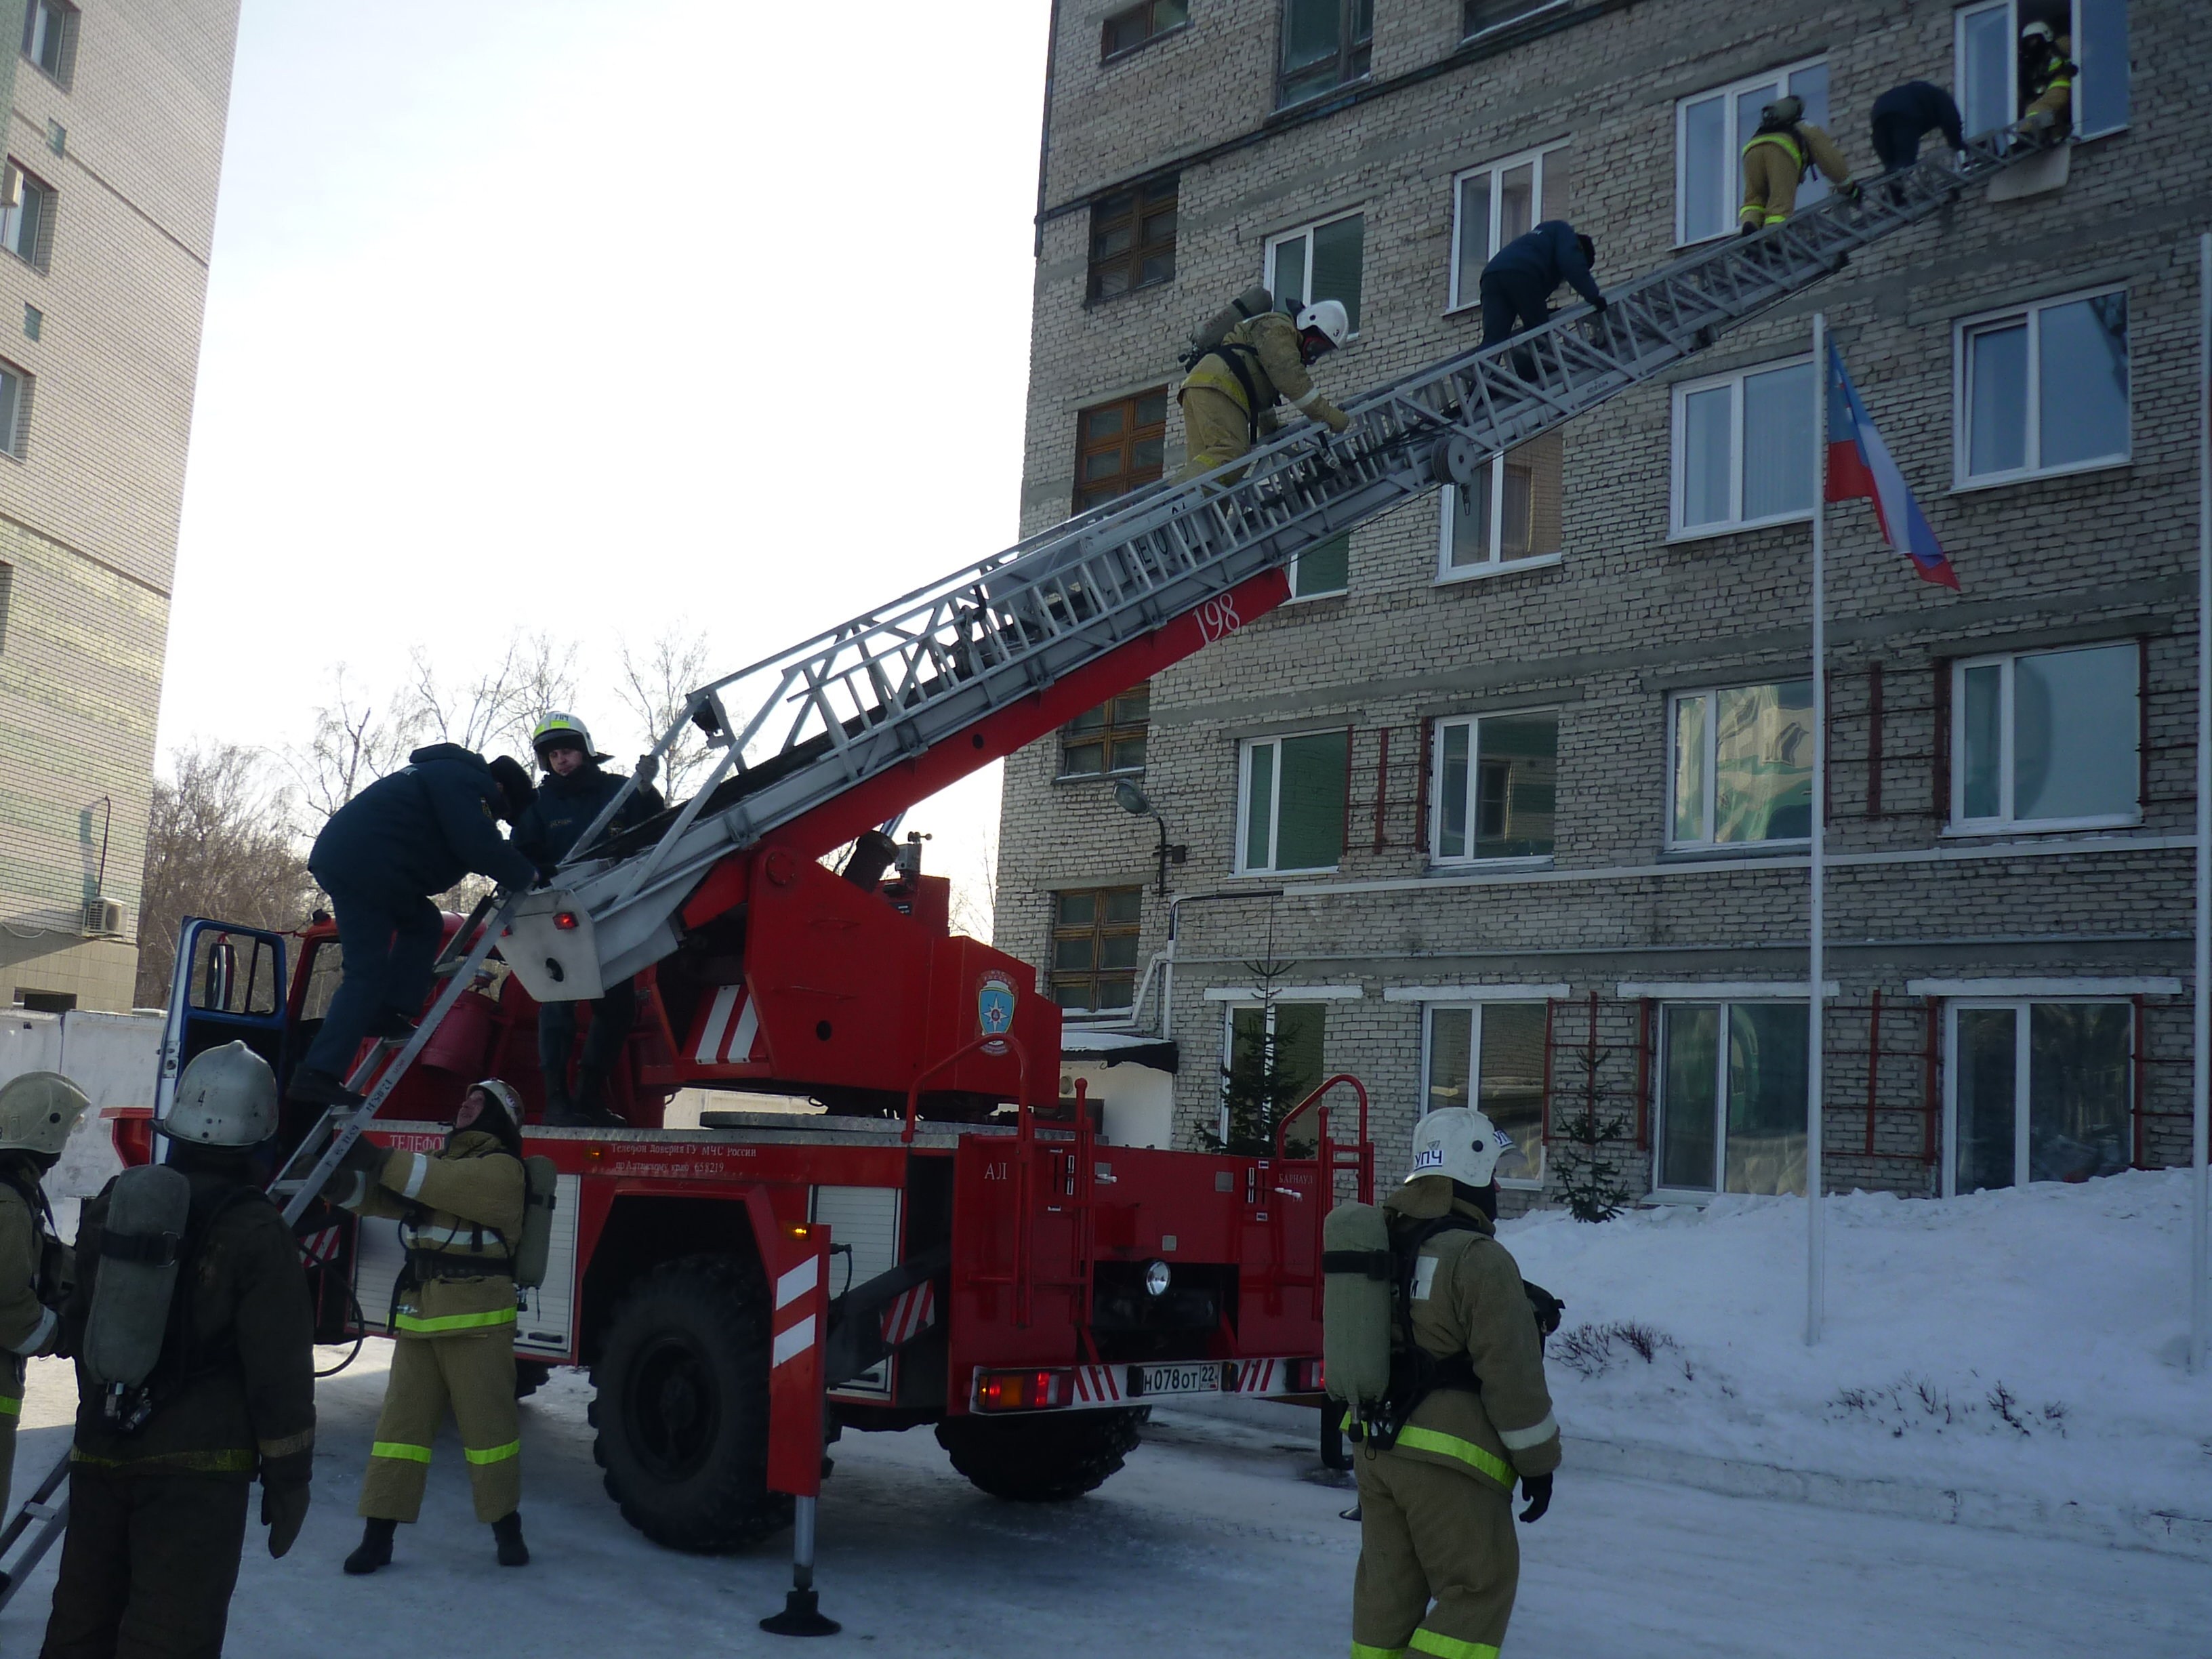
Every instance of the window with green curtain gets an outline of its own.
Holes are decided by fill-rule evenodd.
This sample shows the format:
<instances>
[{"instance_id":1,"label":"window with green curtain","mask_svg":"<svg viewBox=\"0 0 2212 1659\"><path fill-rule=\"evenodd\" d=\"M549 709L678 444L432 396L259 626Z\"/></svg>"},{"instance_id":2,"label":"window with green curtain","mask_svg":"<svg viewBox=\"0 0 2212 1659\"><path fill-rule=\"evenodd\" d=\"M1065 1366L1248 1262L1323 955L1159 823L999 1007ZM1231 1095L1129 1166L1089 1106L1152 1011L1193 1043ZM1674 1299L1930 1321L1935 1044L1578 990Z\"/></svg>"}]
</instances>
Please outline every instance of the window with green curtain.
<instances>
[{"instance_id":1,"label":"window with green curtain","mask_svg":"<svg viewBox=\"0 0 2212 1659\"><path fill-rule=\"evenodd\" d=\"M1364 216L1353 215L1319 226L1313 233L1312 271L1310 301L1334 298L1345 304L1353 333L1359 329L1364 225Z\"/></svg>"},{"instance_id":2,"label":"window with green curtain","mask_svg":"<svg viewBox=\"0 0 2212 1659\"><path fill-rule=\"evenodd\" d=\"M1322 869L1336 866L1342 854L1349 733L1339 730L1255 742L1248 744L1243 809L1243 862L1246 871Z\"/></svg>"},{"instance_id":3,"label":"window with green curtain","mask_svg":"<svg viewBox=\"0 0 2212 1659\"><path fill-rule=\"evenodd\" d=\"M1331 538L1300 553L1292 562L1292 598L1303 599L1343 593L1348 586L1349 532Z\"/></svg>"}]
</instances>

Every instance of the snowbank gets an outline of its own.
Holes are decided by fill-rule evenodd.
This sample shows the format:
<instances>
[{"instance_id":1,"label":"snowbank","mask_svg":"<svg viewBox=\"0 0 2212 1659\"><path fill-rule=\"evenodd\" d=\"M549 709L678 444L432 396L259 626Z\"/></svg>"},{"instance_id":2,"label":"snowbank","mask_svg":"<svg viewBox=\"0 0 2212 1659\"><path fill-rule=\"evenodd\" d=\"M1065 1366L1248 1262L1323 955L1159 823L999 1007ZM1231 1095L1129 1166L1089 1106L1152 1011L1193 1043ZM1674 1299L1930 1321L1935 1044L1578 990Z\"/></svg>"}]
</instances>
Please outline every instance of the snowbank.
<instances>
[{"instance_id":1,"label":"snowbank","mask_svg":"<svg viewBox=\"0 0 2212 1659\"><path fill-rule=\"evenodd\" d=\"M1550 1367L1559 1419L1567 1433L1844 1476L1965 1486L2043 1499L2212 1516L2212 1380L2185 1372L2187 1172L2160 1170L1929 1200L1860 1193L1829 1200L1827 1325L1820 1347L1804 1345L1806 1210L1801 1199L1723 1196L1709 1206L1641 1210L1595 1227L1550 1211L1506 1224L1500 1231L1524 1272L1569 1304Z\"/></svg>"}]
</instances>

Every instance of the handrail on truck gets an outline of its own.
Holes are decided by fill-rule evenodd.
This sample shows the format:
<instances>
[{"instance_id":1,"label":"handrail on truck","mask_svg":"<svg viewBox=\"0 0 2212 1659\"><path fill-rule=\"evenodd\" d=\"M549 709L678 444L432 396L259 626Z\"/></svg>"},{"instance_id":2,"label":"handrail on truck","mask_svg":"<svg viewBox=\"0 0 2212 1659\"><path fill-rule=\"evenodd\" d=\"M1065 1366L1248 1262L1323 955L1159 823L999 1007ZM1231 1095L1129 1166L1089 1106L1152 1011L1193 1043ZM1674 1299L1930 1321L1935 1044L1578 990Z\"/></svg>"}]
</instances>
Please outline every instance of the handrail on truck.
<instances>
[{"instance_id":1,"label":"handrail on truck","mask_svg":"<svg viewBox=\"0 0 2212 1659\"><path fill-rule=\"evenodd\" d=\"M1358 1142L1364 1146L1369 1139L1369 1098L1363 1083L1351 1073L1337 1073L1325 1079L1286 1114L1278 1125L1275 1136L1274 1155L1279 1158L1285 1158L1285 1135L1291 1122L1310 1108L1316 1108L1326 1094L1339 1084L1349 1084L1357 1096L1358 1109ZM1326 1107L1318 1107L1321 1140L1328 1141L1328 1115Z\"/></svg>"},{"instance_id":2,"label":"handrail on truck","mask_svg":"<svg viewBox=\"0 0 2212 1659\"><path fill-rule=\"evenodd\" d=\"M917 1073L909 1087L901 1143L911 1146L916 1129L919 1097L922 1081L978 1050L988 1051L990 1044L1000 1044L1012 1050L1018 1064L1020 1097L1018 1101L1018 1133L1025 1139L1030 1137L1029 1100L1031 1080L1030 1068L1025 1046L1010 1032L982 1035Z\"/></svg>"}]
</instances>

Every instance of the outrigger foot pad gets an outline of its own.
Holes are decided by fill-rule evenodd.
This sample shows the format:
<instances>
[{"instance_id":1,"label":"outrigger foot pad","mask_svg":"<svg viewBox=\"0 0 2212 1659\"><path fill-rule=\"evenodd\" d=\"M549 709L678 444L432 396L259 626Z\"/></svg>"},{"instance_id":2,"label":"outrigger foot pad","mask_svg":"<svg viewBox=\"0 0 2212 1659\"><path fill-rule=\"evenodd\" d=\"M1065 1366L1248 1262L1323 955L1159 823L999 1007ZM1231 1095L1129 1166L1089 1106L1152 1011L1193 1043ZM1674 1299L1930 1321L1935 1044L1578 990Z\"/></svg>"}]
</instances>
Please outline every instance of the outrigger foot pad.
<instances>
[{"instance_id":1,"label":"outrigger foot pad","mask_svg":"<svg viewBox=\"0 0 2212 1659\"><path fill-rule=\"evenodd\" d=\"M814 1637L831 1635L841 1632L842 1626L819 1613L817 1591L794 1589L787 1593L786 1607L781 1613L759 1620L759 1627L769 1633L797 1637Z\"/></svg>"}]
</instances>

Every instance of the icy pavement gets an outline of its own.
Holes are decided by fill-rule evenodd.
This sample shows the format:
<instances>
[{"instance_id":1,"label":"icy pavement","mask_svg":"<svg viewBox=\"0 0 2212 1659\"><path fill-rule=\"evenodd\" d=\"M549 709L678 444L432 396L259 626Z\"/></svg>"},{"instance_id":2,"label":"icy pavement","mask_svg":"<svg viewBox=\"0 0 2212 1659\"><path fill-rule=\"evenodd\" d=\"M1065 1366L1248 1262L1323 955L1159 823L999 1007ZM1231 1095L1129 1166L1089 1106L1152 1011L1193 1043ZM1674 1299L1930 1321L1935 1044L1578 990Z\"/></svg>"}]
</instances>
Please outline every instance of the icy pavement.
<instances>
[{"instance_id":1,"label":"icy pavement","mask_svg":"<svg viewBox=\"0 0 2212 1659\"><path fill-rule=\"evenodd\" d=\"M1302 1478L1316 1461L1300 1437L1180 1412L1164 1417L1124 1471L1089 1498L1059 1507L1014 1506L982 1497L952 1474L928 1432L845 1437L823 1503L823 1606L846 1630L814 1651L842 1647L889 1655L1085 1659L1192 1653L1331 1656L1345 1653L1357 1527L1337 1518L1350 1494ZM1700 1492L1569 1470L1547 1519L1523 1531L1524 1571L1511 1659L1866 1658L1960 1659L2079 1652L2109 1659L2201 1659L2212 1647L2212 1573L2193 1561ZM470 1517L458 1447L441 1442L422 1524L401 1530L397 1565L368 1579L345 1578L337 1565L359 1533L351 1510L384 1379L380 1344L324 1387L315 1508L291 1557L271 1563L253 1527L227 1650L233 1659L520 1659L520 1656L785 1654L793 1644L755 1629L787 1584L787 1539L744 1558L694 1559L657 1549L626 1526L602 1493L584 1420L586 1385L567 1373L524 1406L526 1517L535 1563L517 1571L495 1566L489 1533ZM64 1366L39 1361L27 1401L17 1485L23 1491L64 1448L70 1388ZM0 1620L0 1653L34 1653L52 1582L52 1559Z\"/></svg>"}]
</instances>

